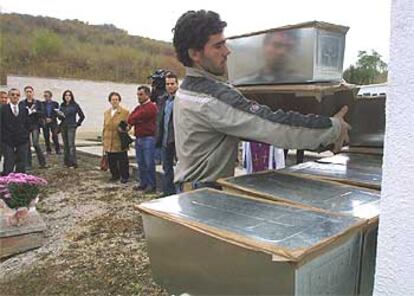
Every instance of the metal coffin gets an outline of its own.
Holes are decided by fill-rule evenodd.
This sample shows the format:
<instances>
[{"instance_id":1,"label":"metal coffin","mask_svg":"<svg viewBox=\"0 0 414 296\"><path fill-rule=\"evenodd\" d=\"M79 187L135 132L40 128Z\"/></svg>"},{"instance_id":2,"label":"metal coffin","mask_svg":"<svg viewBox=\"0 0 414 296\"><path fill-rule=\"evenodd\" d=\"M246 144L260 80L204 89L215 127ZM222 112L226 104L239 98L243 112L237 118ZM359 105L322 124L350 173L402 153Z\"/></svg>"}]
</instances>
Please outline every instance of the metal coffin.
<instances>
[{"instance_id":1,"label":"metal coffin","mask_svg":"<svg viewBox=\"0 0 414 296\"><path fill-rule=\"evenodd\" d=\"M315 161L320 163L331 164L337 164L344 165L348 167L370 167L380 169L382 168L382 159L383 159L382 155L373 155L353 153L342 153L329 157L322 158Z\"/></svg>"},{"instance_id":2,"label":"metal coffin","mask_svg":"<svg viewBox=\"0 0 414 296\"><path fill-rule=\"evenodd\" d=\"M352 128L350 131L350 146L375 147L383 147L385 130L385 104L386 96L380 96L378 97L358 97L354 103L354 109L350 121Z\"/></svg>"},{"instance_id":3,"label":"metal coffin","mask_svg":"<svg viewBox=\"0 0 414 296\"><path fill-rule=\"evenodd\" d=\"M293 174L315 179L331 180L346 184L381 190L382 170L382 155L367 155L348 153L350 154L340 154L336 156L321 159L317 161L304 163L282 169L281 172Z\"/></svg>"},{"instance_id":4,"label":"metal coffin","mask_svg":"<svg viewBox=\"0 0 414 296\"><path fill-rule=\"evenodd\" d=\"M232 53L228 58L228 76L231 83L237 85L286 84L293 83L326 82L342 80L342 75L345 41L345 35L349 28L341 26L315 21L268 30L229 38L228 45Z\"/></svg>"},{"instance_id":5,"label":"metal coffin","mask_svg":"<svg viewBox=\"0 0 414 296\"><path fill-rule=\"evenodd\" d=\"M139 206L142 213L153 275L155 280L172 294L188 293L194 295L352 295L356 294L364 221L353 217L329 214L266 200L244 197L208 189L190 192L144 203Z\"/></svg>"},{"instance_id":6,"label":"metal coffin","mask_svg":"<svg viewBox=\"0 0 414 296\"><path fill-rule=\"evenodd\" d=\"M288 174L284 174L276 171L265 172L223 179L219 181L225 191L237 194L248 194L252 196L298 205L308 208L339 214L349 215L367 220L368 224L364 231L363 244L361 254L362 258L360 274L359 291L359 295L372 295L374 282L377 238L378 222L380 206L380 193L377 191L331 182L311 179ZM341 159L335 159L339 162Z\"/></svg>"},{"instance_id":7,"label":"metal coffin","mask_svg":"<svg viewBox=\"0 0 414 296\"><path fill-rule=\"evenodd\" d=\"M285 111L295 111L304 114L317 114L321 115L332 116L337 112L345 105L349 106L349 111L345 119L350 121L354 109L355 97L358 89L353 85L335 83L323 85L318 84L304 85L248 86L238 87L238 90L246 97L261 104L266 105L272 110L276 110L281 109Z\"/></svg>"}]
</instances>

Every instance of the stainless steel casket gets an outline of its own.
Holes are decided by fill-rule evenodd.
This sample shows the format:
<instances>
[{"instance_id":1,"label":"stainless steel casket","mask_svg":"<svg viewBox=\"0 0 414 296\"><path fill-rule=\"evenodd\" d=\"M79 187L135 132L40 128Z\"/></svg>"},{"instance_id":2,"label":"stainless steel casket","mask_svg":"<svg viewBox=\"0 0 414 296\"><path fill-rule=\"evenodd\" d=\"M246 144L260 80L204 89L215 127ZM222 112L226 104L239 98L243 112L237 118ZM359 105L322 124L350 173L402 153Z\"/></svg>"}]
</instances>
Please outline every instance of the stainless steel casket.
<instances>
[{"instance_id":1,"label":"stainless steel casket","mask_svg":"<svg viewBox=\"0 0 414 296\"><path fill-rule=\"evenodd\" d=\"M267 200L231 194L209 189L204 189L191 192L143 203L139 207L142 214L153 276L156 282L167 289L172 294L188 293L192 295L355 295L359 276L360 250L362 243L362 233L367 221L350 216L330 214Z\"/></svg>"},{"instance_id":2,"label":"stainless steel casket","mask_svg":"<svg viewBox=\"0 0 414 296\"><path fill-rule=\"evenodd\" d=\"M348 153L350 154L339 154L335 156L321 159L316 161L303 163L282 169L281 172L304 176L310 178L336 181L342 183L379 190L381 189L382 171L382 155L372 155Z\"/></svg>"},{"instance_id":3,"label":"stainless steel casket","mask_svg":"<svg viewBox=\"0 0 414 296\"><path fill-rule=\"evenodd\" d=\"M350 118L350 123L352 127L350 131L350 146L354 147L358 146L367 147L383 147L385 130L385 106L386 96L379 96L377 97L357 97L355 101L352 115Z\"/></svg>"},{"instance_id":4,"label":"stainless steel casket","mask_svg":"<svg viewBox=\"0 0 414 296\"><path fill-rule=\"evenodd\" d=\"M276 28L264 31L231 37L228 40L228 45L232 53L228 58L228 77L230 82L236 86L245 85L279 84L341 81L343 65L345 42L345 35L349 28L342 26L321 22L315 21Z\"/></svg>"},{"instance_id":5,"label":"stainless steel casket","mask_svg":"<svg viewBox=\"0 0 414 296\"><path fill-rule=\"evenodd\" d=\"M342 83L329 84L285 85L274 85L242 86L237 88L242 94L248 98L261 104L266 105L273 111L280 109L287 111L295 111L304 114L317 114L321 115L332 116L337 112L345 105L349 106L349 111L346 116L347 122L351 119L354 107L356 94L358 89L353 85Z\"/></svg>"},{"instance_id":6,"label":"stainless steel casket","mask_svg":"<svg viewBox=\"0 0 414 296\"><path fill-rule=\"evenodd\" d=\"M336 213L353 216L358 218L365 219L368 223L364 231L361 268L360 272L359 295L372 295L374 282L376 252L380 199L380 194L378 191L325 181L311 179L293 175L281 173L277 171L268 171L253 174L223 179L219 181L225 191L237 194L246 194L257 197L298 205L316 210L320 210L332 213ZM336 161L343 160L337 158Z\"/></svg>"}]
</instances>

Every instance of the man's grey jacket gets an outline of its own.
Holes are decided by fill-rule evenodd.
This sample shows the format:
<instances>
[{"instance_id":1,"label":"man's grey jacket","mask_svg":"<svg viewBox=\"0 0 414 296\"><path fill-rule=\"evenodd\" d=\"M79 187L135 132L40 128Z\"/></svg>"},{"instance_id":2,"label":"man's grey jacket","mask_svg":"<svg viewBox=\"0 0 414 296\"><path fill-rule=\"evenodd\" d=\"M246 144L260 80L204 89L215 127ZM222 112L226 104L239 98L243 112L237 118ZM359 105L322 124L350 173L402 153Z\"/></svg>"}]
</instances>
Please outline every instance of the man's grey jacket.
<instances>
[{"instance_id":1,"label":"man's grey jacket","mask_svg":"<svg viewBox=\"0 0 414 296\"><path fill-rule=\"evenodd\" d=\"M282 148L307 149L316 149L333 143L340 137L340 119L314 115L303 115L296 112L284 112L280 110L273 112L266 106L260 105L246 98L236 89L208 72L195 68L186 68L186 75L176 95L173 114L175 134L175 142L178 161L175 176L175 182L211 182L223 177L233 176L238 147L239 139L253 140L270 144Z\"/></svg>"}]
</instances>

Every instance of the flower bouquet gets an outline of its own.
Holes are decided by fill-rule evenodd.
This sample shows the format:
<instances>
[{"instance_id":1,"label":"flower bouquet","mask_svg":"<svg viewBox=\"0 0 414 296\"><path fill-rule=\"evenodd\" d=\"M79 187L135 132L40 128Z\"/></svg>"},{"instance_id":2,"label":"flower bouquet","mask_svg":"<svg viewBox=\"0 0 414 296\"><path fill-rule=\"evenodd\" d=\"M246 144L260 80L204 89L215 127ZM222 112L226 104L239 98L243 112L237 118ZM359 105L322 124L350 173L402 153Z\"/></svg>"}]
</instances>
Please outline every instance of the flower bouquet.
<instances>
[{"instance_id":1,"label":"flower bouquet","mask_svg":"<svg viewBox=\"0 0 414 296\"><path fill-rule=\"evenodd\" d=\"M12 173L8 175L0 177L0 213L5 216L9 225L22 225L30 211L35 211L35 206L38 201L39 187L47 185L47 181L44 179L36 176L20 173Z\"/></svg>"}]
</instances>

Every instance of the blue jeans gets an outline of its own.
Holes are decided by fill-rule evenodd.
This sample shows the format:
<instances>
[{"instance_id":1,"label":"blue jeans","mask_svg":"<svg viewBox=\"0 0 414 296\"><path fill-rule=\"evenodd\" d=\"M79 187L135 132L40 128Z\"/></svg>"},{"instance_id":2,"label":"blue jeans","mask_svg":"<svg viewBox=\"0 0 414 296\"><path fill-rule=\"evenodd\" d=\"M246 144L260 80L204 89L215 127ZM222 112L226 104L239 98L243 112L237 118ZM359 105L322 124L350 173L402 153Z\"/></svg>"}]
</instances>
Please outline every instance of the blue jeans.
<instances>
[{"instance_id":1,"label":"blue jeans","mask_svg":"<svg viewBox=\"0 0 414 296\"><path fill-rule=\"evenodd\" d=\"M62 130L62 137L64 145L64 164L69 167L76 166L77 166L76 148L75 144L76 132L77 127L63 127Z\"/></svg>"},{"instance_id":2,"label":"blue jeans","mask_svg":"<svg viewBox=\"0 0 414 296\"><path fill-rule=\"evenodd\" d=\"M156 188L156 181L155 158L155 137L148 136L150 137L146 137L136 138L135 143L136 155L136 159L138 167L140 181L140 185L144 187L149 187Z\"/></svg>"},{"instance_id":3,"label":"blue jeans","mask_svg":"<svg viewBox=\"0 0 414 296\"><path fill-rule=\"evenodd\" d=\"M161 149L161 153L162 165L164 173L163 180L163 191L164 195L171 195L176 193L174 182L174 169L173 169L175 154L175 147L174 142L171 146L171 144L166 147L162 147Z\"/></svg>"},{"instance_id":4,"label":"blue jeans","mask_svg":"<svg viewBox=\"0 0 414 296\"><path fill-rule=\"evenodd\" d=\"M31 143L35 150L38 160L40 166L45 166L46 162L46 161L39 143L40 129L35 129L30 132L31 139ZM32 159L31 146L30 143L27 149L27 155L26 159L27 163L27 167L30 168L32 167Z\"/></svg>"}]
</instances>

